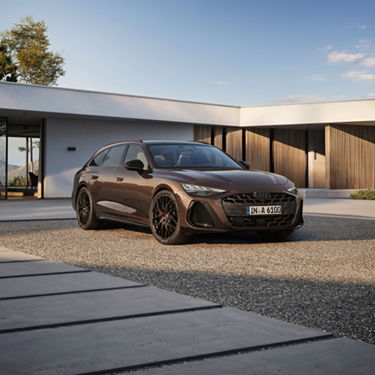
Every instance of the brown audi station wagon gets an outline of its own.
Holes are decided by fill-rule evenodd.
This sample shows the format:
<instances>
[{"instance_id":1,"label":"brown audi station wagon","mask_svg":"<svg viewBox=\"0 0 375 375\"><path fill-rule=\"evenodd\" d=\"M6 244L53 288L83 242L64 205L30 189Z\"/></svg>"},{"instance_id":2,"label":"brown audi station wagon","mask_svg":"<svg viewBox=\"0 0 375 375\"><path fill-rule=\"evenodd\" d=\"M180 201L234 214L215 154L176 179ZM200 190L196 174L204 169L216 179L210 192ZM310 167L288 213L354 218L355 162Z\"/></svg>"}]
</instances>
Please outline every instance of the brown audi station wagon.
<instances>
[{"instance_id":1,"label":"brown audi station wagon","mask_svg":"<svg viewBox=\"0 0 375 375\"><path fill-rule=\"evenodd\" d=\"M156 239L163 244L176 244L184 242L190 234L201 232L255 231L266 239L284 239L295 229L303 225L302 207L304 195L296 189L294 184L285 177L268 172L250 169L249 164L243 161L237 162L216 147L198 142L128 140L109 144L98 150L84 166L75 174L72 198L73 207L76 211L79 225L84 229L98 229L104 219L149 226Z\"/></svg>"}]
</instances>

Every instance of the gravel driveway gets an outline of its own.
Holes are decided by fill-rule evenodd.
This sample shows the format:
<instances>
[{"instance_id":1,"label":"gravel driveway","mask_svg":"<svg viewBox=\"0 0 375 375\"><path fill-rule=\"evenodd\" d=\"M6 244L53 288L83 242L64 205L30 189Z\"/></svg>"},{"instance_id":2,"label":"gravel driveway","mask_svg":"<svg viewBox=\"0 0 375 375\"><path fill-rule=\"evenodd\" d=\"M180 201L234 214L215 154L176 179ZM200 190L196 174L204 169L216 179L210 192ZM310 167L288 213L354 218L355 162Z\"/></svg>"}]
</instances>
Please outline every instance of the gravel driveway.
<instances>
[{"instance_id":1,"label":"gravel driveway","mask_svg":"<svg viewBox=\"0 0 375 375\"><path fill-rule=\"evenodd\" d=\"M195 236L188 244L179 246L164 246L156 242L148 231L133 227L111 227L98 231L82 231L73 220L0 223L0 246L35 254L51 259L89 268L139 282L152 284L167 289L295 323L326 330L338 335L375 343L375 219L344 218L321 216L305 216L305 226L294 233L288 242L272 243L261 242L255 234L247 233Z\"/></svg>"}]
</instances>

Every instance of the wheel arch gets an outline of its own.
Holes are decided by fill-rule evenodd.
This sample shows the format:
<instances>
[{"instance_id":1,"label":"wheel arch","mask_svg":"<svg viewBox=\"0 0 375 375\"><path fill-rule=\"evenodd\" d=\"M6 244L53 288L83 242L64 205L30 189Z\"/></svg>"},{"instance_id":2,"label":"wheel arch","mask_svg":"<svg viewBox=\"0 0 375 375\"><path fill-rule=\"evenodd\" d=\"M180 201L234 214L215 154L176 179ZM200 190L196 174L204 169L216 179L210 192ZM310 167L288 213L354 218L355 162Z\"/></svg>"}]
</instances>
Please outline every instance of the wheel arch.
<instances>
[{"instance_id":1,"label":"wheel arch","mask_svg":"<svg viewBox=\"0 0 375 375\"><path fill-rule=\"evenodd\" d=\"M77 200L79 193L82 188L87 188L88 190L88 185L84 182L82 182L82 184L81 182L77 188L74 199L74 204L76 207Z\"/></svg>"},{"instance_id":2,"label":"wheel arch","mask_svg":"<svg viewBox=\"0 0 375 375\"><path fill-rule=\"evenodd\" d=\"M175 195L175 193L174 193L172 188L169 186L165 184L161 185L160 185L155 188L152 195L152 198L156 196L159 192L164 191L162 190L168 191L173 194Z\"/></svg>"}]
</instances>

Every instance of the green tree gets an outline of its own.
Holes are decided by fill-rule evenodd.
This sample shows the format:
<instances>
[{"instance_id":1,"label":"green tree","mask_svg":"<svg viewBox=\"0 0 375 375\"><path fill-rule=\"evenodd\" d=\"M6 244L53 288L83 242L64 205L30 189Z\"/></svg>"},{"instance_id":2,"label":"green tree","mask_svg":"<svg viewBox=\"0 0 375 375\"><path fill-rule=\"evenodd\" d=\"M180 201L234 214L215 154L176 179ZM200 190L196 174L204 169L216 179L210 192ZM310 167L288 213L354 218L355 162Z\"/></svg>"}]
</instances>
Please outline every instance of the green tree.
<instances>
[{"instance_id":1,"label":"green tree","mask_svg":"<svg viewBox=\"0 0 375 375\"><path fill-rule=\"evenodd\" d=\"M5 42L1 40L0 43L0 80L15 82L17 81L17 67L13 62L13 60L8 47Z\"/></svg>"},{"instance_id":2,"label":"green tree","mask_svg":"<svg viewBox=\"0 0 375 375\"><path fill-rule=\"evenodd\" d=\"M20 23L15 25L12 29L6 31L0 34L1 39L0 43L5 46L5 53L10 57L10 61L16 68L16 75L17 81L28 83L44 85L56 85L58 78L66 74L63 69L64 59L60 54L52 52L48 50L50 43L47 34L47 27L44 21L35 21L29 16L22 19ZM2 70L1 59L0 54L0 79L4 79L4 77L16 77L7 72Z\"/></svg>"}]
</instances>

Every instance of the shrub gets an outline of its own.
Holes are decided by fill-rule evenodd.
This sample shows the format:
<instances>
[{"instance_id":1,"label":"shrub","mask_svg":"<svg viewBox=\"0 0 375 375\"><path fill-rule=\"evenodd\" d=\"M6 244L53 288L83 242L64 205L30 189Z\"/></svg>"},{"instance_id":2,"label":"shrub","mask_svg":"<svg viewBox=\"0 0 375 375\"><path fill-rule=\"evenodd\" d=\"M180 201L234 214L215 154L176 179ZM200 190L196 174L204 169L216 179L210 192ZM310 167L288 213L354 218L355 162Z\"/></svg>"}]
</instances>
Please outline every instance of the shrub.
<instances>
[{"instance_id":1,"label":"shrub","mask_svg":"<svg viewBox=\"0 0 375 375\"><path fill-rule=\"evenodd\" d=\"M352 199L372 200L375 200L375 189L369 189L365 190L361 190L351 194L350 197Z\"/></svg>"}]
</instances>

